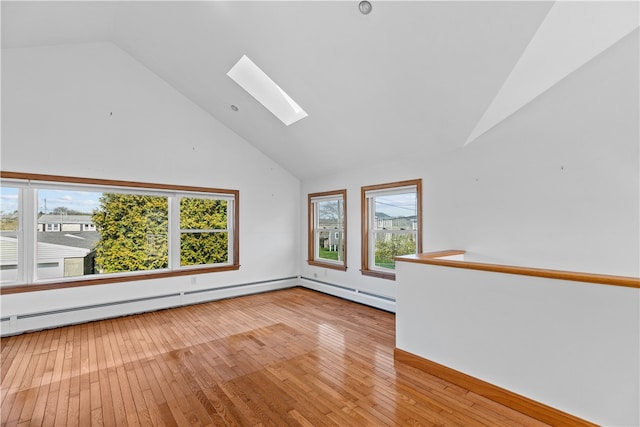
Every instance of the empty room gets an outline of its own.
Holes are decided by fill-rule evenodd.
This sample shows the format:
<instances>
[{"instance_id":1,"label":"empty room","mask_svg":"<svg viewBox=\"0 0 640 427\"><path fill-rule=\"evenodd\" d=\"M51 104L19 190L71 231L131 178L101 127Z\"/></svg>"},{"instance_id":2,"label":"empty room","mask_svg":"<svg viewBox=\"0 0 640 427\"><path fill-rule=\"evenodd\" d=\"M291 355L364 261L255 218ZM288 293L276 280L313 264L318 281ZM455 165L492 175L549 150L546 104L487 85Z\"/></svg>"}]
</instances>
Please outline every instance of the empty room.
<instances>
[{"instance_id":1,"label":"empty room","mask_svg":"<svg viewBox=\"0 0 640 427\"><path fill-rule=\"evenodd\" d=\"M449 426L640 425L640 4L636 1L356 1L1 1L0 266L0 421L2 426L176 425L267 426Z\"/></svg>"}]
</instances>

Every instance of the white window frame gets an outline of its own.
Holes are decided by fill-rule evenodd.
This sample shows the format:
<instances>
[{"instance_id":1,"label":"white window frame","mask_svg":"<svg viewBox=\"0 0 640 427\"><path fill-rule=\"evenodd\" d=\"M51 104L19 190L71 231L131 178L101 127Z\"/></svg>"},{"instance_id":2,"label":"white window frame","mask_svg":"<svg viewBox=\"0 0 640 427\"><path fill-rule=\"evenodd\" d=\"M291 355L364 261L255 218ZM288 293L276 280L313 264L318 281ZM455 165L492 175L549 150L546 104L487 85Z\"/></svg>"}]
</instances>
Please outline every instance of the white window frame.
<instances>
[{"instance_id":1,"label":"white window frame","mask_svg":"<svg viewBox=\"0 0 640 427\"><path fill-rule=\"evenodd\" d=\"M169 217L170 229L169 234L175 236L170 242L170 268L174 270L191 270L209 266L220 266L233 265L234 261L234 254L232 249L234 246L233 221L235 209L235 198L231 196L220 194L196 193L174 193L170 201ZM227 245L228 251L227 258L227 262L223 263L194 265L181 265L181 249L180 245L181 241L180 237L186 233L227 233L228 239ZM180 198L198 198L214 200L223 200L227 202L227 227L224 229L182 229L180 226ZM177 230L175 233L171 230Z\"/></svg>"}]
</instances>

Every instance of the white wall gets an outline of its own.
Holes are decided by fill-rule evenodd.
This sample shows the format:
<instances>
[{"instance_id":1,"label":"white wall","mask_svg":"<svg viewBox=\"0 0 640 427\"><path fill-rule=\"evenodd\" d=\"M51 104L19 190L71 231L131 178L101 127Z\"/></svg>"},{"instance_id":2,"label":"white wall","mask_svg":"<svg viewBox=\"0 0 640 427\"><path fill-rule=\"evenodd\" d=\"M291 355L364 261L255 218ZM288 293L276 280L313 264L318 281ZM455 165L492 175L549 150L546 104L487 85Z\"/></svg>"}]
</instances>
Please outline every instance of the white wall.
<instances>
[{"instance_id":1,"label":"white wall","mask_svg":"<svg viewBox=\"0 0 640 427\"><path fill-rule=\"evenodd\" d=\"M187 277L162 279L2 296L2 316L42 311L225 286L294 277L298 271L300 183L297 179L183 96L112 43L100 43L17 49L2 49L2 170L35 173L235 189L240 190L240 270ZM181 300L188 302L205 296L195 295ZM286 281L277 286L290 285L297 281Z\"/></svg>"},{"instance_id":2,"label":"white wall","mask_svg":"<svg viewBox=\"0 0 640 427\"><path fill-rule=\"evenodd\" d=\"M303 182L301 205L301 275L344 286L395 297L395 282L362 276L360 272L360 186L418 178L423 178L423 250L464 249L475 259L526 266L629 276L640 276L640 210L638 70L638 29L586 64L467 147L430 158L416 158L409 153L387 158L381 165L355 165L348 171ZM310 193L347 188L348 233L347 272L326 270L306 265L306 195Z\"/></svg>"},{"instance_id":3,"label":"white wall","mask_svg":"<svg viewBox=\"0 0 640 427\"><path fill-rule=\"evenodd\" d=\"M398 292L396 330L396 347L601 425L618 426L634 426L640 424L640 301L638 289L421 264L400 262L398 266Z\"/></svg>"}]
</instances>

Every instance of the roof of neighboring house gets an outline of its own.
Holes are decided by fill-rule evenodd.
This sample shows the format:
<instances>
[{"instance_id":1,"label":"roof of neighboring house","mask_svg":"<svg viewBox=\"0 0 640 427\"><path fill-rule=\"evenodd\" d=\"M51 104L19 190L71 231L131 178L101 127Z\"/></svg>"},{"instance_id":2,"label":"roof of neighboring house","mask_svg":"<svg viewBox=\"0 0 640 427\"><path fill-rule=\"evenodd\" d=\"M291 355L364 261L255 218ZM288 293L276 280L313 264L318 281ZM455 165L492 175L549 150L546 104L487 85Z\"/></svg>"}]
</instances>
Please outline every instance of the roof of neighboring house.
<instances>
[{"instance_id":1,"label":"roof of neighboring house","mask_svg":"<svg viewBox=\"0 0 640 427\"><path fill-rule=\"evenodd\" d=\"M44 214L38 218L38 224L45 224L49 223L54 224L86 224L93 223L91 214L72 215L48 214Z\"/></svg>"},{"instance_id":2,"label":"roof of neighboring house","mask_svg":"<svg viewBox=\"0 0 640 427\"><path fill-rule=\"evenodd\" d=\"M85 257L91 250L91 248L85 248L77 246L72 246L61 244L50 243L39 241L37 245L38 261L51 260L65 258ZM17 249L18 243L16 238L10 237L0 236L0 265L13 265L17 263ZM57 233L42 233L39 235L50 234L59 234Z\"/></svg>"},{"instance_id":3,"label":"roof of neighboring house","mask_svg":"<svg viewBox=\"0 0 640 427\"><path fill-rule=\"evenodd\" d=\"M44 243L53 244L77 248L89 249L90 250L94 248L100 238L99 232L95 231L79 231L75 232L56 232L38 233L37 238L39 243Z\"/></svg>"}]
</instances>

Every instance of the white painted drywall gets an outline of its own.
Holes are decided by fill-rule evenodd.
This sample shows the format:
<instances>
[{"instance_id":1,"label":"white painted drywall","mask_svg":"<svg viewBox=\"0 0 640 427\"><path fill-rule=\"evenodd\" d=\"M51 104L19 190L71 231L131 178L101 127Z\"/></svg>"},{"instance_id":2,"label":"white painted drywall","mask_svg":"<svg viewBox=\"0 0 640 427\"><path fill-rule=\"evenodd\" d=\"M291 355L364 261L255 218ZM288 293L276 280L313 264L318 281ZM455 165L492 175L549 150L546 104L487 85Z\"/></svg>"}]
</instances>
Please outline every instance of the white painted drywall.
<instances>
[{"instance_id":1,"label":"white painted drywall","mask_svg":"<svg viewBox=\"0 0 640 427\"><path fill-rule=\"evenodd\" d=\"M403 262L398 262L398 295L396 306L396 347L601 425L618 426L632 426L640 424L640 293L638 289L541 278Z\"/></svg>"},{"instance_id":2,"label":"white painted drywall","mask_svg":"<svg viewBox=\"0 0 640 427\"><path fill-rule=\"evenodd\" d=\"M394 152L393 141L388 141L389 151L380 153L381 163L373 165L354 164L349 170L302 182L301 213L301 272L303 276L382 295L395 297L396 285L392 281L362 276L360 272L360 186L418 178L423 179L423 251L462 249L478 260L534 267L639 277L640 267L639 72L638 29L584 65L467 147L454 151L429 158L416 157L409 153ZM347 188L348 229L347 234L347 271L326 270L307 265L306 202L307 193ZM416 145L431 141L415 141Z\"/></svg>"},{"instance_id":3,"label":"white painted drywall","mask_svg":"<svg viewBox=\"0 0 640 427\"><path fill-rule=\"evenodd\" d=\"M240 270L227 272L198 275L192 285L190 276L2 296L2 317L6 316L182 292L298 276L300 181L179 93L112 43L99 43L30 48L2 49L2 170L96 178L235 189L240 190ZM197 300L195 295L184 302Z\"/></svg>"}]
</instances>

